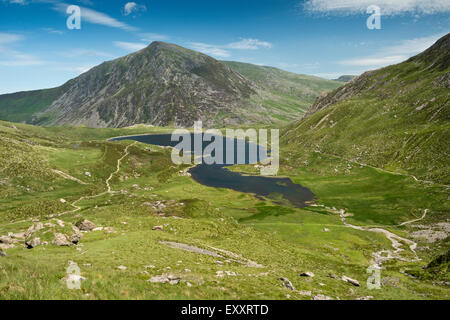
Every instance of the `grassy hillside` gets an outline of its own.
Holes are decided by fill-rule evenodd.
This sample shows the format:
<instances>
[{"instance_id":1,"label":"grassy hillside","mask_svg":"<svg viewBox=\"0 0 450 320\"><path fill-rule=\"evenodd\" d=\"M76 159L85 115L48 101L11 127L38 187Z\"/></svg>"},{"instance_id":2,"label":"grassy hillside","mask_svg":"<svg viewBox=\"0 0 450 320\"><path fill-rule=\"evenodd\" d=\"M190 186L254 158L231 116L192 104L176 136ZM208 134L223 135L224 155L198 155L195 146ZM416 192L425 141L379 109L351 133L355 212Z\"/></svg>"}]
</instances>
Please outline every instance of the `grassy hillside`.
<instances>
[{"instance_id":1,"label":"grassy hillside","mask_svg":"<svg viewBox=\"0 0 450 320\"><path fill-rule=\"evenodd\" d=\"M271 96L266 96L262 103L279 109L284 113L283 120L293 120L304 114L315 100L319 96L326 92L332 91L343 84L341 83L311 76L292 73L268 66L261 66L245 63L229 61L223 61L226 65L235 70L265 89L270 92Z\"/></svg>"},{"instance_id":2,"label":"grassy hillside","mask_svg":"<svg viewBox=\"0 0 450 320\"><path fill-rule=\"evenodd\" d=\"M347 163L315 153L314 165L296 168L289 166L289 154L283 153L281 173L310 188L318 196L317 205L301 209L278 205L269 200L230 190L204 187L180 172L186 168L174 166L170 159L170 150L128 141L107 142L105 138L119 135L161 131L169 129L142 127L121 129L47 128L0 122L1 183L0 206L0 236L10 236L15 239L12 245L0 243L0 247L5 248L6 256L0 256L0 299L309 299L356 299L370 296L376 299L446 299L450 297L448 288L433 277L418 281L401 272L426 265L442 253L440 249L445 242L427 243L426 239L417 239L419 246L417 252L422 261L410 262L393 259L382 270L382 289L370 291L365 284L367 277L366 268L371 265L374 252L391 249L391 243L384 235L346 227L332 207L354 213L349 222L360 225L378 225L407 237L412 227L397 227L393 225L419 217L426 207L432 211L421 224L433 225L443 218L446 196L438 187L423 186L405 177L395 176L369 168L355 168L347 175ZM62 247L52 244L55 233L72 234L72 227L86 218L102 229L84 233L77 245ZM69 290L65 284L66 270L73 262L78 265L84 278L80 290ZM47 243L28 250L20 234L40 222L44 228L32 235ZM208 250L212 255L183 250L182 245ZM356 287L339 279L344 275L358 280L361 286ZM173 284L148 281L171 275ZM296 290L290 290L280 278L288 278ZM314 271L314 278L300 277L301 272ZM403 257L411 258L411 251L404 245ZM153 230L155 226L161 226L163 230Z\"/></svg>"},{"instance_id":3,"label":"grassy hillside","mask_svg":"<svg viewBox=\"0 0 450 320\"><path fill-rule=\"evenodd\" d=\"M403 63L367 73L320 99L311 107L305 118L289 126L283 134L282 141L287 149L297 154L300 159L313 152L331 155L352 161L356 165L366 164L402 174L413 175L420 180L428 180L449 185L449 162L450 120L449 87L450 37L448 34L426 52Z\"/></svg>"},{"instance_id":4,"label":"grassy hillside","mask_svg":"<svg viewBox=\"0 0 450 320\"><path fill-rule=\"evenodd\" d=\"M59 88L46 89L33 91L13 93L13 94L0 95L0 119L16 122L21 122L32 123L35 115L49 107L64 91L64 87L57 87Z\"/></svg>"}]
</instances>

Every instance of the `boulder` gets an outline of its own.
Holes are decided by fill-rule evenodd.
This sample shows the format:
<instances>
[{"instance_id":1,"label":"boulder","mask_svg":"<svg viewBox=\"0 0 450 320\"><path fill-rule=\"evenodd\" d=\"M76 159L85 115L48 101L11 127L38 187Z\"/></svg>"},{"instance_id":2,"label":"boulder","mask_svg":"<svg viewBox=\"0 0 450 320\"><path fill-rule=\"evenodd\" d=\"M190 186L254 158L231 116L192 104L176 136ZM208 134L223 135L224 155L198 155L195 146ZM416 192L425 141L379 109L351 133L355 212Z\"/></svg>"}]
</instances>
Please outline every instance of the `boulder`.
<instances>
[{"instance_id":1,"label":"boulder","mask_svg":"<svg viewBox=\"0 0 450 320\"><path fill-rule=\"evenodd\" d=\"M83 236L79 229L75 226L72 226L72 229L74 233L69 237L70 242L71 242L76 245L77 244L79 243Z\"/></svg>"},{"instance_id":2,"label":"boulder","mask_svg":"<svg viewBox=\"0 0 450 320\"><path fill-rule=\"evenodd\" d=\"M76 226L82 231L88 232L94 230L96 227L97 226L93 223L87 220L84 220L77 223Z\"/></svg>"},{"instance_id":3,"label":"boulder","mask_svg":"<svg viewBox=\"0 0 450 320\"><path fill-rule=\"evenodd\" d=\"M356 280L350 278L344 275L341 279L346 282L358 287L360 286L359 282Z\"/></svg>"},{"instance_id":4,"label":"boulder","mask_svg":"<svg viewBox=\"0 0 450 320\"><path fill-rule=\"evenodd\" d=\"M285 278L281 278L278 280L282 281L283 285L288 289L294 291L296 290L292 283L288 280L290 279Z\"/></svg>"},{"instance_id":5,"label":"boulder","mask_svg":"<svg viewBox=\"0 0 450 320\"><path fill-rule=\"evenodd\" d=\"M40 238L34 237L36 238L32 238L26 241L25 243L29 249L31 249L35 248L40 245L41 245L41 241Z\"/></svg>"},{"instance_id":6,"label":"boulder","mask_svg":"<svg viewBox=\"0 0 450 320\"><path fill-rule=\"evenodd\" d=\"M54 239L52 242L53 245L60 246L71 246L72 243L70 242L69 241L65 235L60 233L55 233L54 235Z\"/></svg>"},{"instance_id":7,"label":"boulder","mask_svg":"<svg viewBox=\"0 0 450 320\"><path fill-rule=\"evenodd\" d=\"M34 233L43 229L44 229L44 224L40 222L36 222L38 223L33 223L33 225L24 233L25 238L27 238Z\"/></svg>"},{"instance_id":8,"label":"boulder","mask_svg":"<svg viewBox=\"0 0 450 320\"><path fill-rule=\"evenodd\" d=\"M303 272L305 273L301 273L300 276L303 277L311 277L311 278L315 276L316 275L312 272Z\"/></svg>"},{"instance_id":9,"label":"boulder","mask_svg":"<svg viewBox=\"0 0 450 320\"><path fill-rule=\"evenodd\" d=\"M14 240L14 239L8 236L0 236L0 243L5 244L12 244L17 241Z\"/></svg>"},{"instance_id":10,"label":"boulder","mask_svg":"<svg viewBox=\"0 0 450 320\"><path fill-rule=\"evenodd\" d=\"M154 231L161 231L165 228L162 226L155 226L151 229Z\"/></svg>"}]
</instances>

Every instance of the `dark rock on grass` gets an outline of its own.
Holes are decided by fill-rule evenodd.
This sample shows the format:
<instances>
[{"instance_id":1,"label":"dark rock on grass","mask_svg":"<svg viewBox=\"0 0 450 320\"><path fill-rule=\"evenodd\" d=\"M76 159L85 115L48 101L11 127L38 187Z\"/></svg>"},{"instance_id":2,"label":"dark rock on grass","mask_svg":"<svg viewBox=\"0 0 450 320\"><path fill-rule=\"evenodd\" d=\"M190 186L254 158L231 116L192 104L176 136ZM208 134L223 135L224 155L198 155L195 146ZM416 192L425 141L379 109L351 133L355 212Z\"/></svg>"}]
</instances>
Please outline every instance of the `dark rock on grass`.
<instances>
[{"instance_id":1,"label":"dark rock on grass","mask_svg":"<svg viewBox=\"0 0 450 320\"><path fill-rule=\"evenodd\" d=\"M25 243L26 244L28 249L32 249L37 247L37 246L41 245L41 241L40 238L36 237L28 239Z\"/></svg>"},{"instance_id":2,"label":"dark rock on grass","mask_svg":"<svg viewBox=\"0 0 450 320\"><path fill-rule=\"evenodd\" d=\"M346 276L342 276L342 278L341 279L346 282L358 287L360 286L359 282L356 280L350 278Z\"/></svg>"},{"instance_id":3,"label":"dark rock on grass","mask_svg":"<svg viewBox=\"0 0 450 320\"><path fill-rule=\"evenodd\" d=\"M74 233L69 237L70 242L71 242L76 245L77 244L78 244L80 240L81 240L83 236L80 231L76 226L72 226L72 229Z\"/></svg>"},{"instance_id":4,"label":"dark rock on grass","mask_svg":"<svg viewBox=\"0 0 450 320\"><path fill-rule=\"evenodd\" d=\"M6 252L5 252L1 250L0 251L0 257L6 257L7 256Z\"/></svg>"},{"instance_id":5,"label":"dark rock on grass","mask_svg":"<svg viewBox=\"0 0 450 320\"><path fill-rule=\"evenodd\" d=\"M292 283L288 280L290 279L285 278L281 278L278 280L282 281L283 285L288 289L294 291L296 290Z\"/></svg>"},{"instance_id":6,"label":"dark rock on grass","mask_svg":"<svg viewBox=\"0 0 450 320\"><path fill-rule=\"evenodd\" d=\"M312 272L303 272L305 273L301 273L300 276L303 277L307 277L312 278L316 275Z\"/></svg>"},{"instance_id":7,"label":"dark rock on grass","mask_svg":"<svg viewBox=\"0 0 450 320\"><path fill-rule=\"evenodd\" d=\"M88 220L84 220L76 223L76 227L80 229L82 231L88 232L91 231L96 228L96 225Z\"/></svg>"}]
</instances>

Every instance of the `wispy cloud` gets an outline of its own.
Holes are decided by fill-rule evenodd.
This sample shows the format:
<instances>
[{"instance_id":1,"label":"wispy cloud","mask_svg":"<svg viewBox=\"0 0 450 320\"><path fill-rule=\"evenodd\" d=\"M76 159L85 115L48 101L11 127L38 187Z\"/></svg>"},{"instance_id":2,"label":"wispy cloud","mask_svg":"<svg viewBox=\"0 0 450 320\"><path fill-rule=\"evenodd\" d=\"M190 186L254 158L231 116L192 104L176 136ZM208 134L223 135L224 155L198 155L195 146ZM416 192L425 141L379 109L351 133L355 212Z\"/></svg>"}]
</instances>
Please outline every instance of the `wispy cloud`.
<instances>
[{"instance_id":1,"label":"wispy cloud","mask_svg":"<svg viewBox=\"0 0 450 320\"><path fill-rule=\"evenodd\" d=\"M261 41L257 39L242 39L242 40L228 44L226 47L231 49L250 50L257 50L261 48L272 48L272 44L268 42L264 41Z\"/></svg>"},{"instance_id":2,"label":"wispy cloud","mask_svg":"<svg viewBox=\"0 0 450 320\"><path fill-rule=\"evenodd\" d=\"M193 49L199 51L203 53L215 56L221 58L226 58L231 56L230 50L257 50L263 48L272 48L272 44L268 42L250 38L248 39L242 39L238 42L234 42L224 45L220 45L210 44L198 42L192 42L188 45Z\"/></svg>"},{"instance_id":3,"label":"wispy cloud","mask_svg":"<svg viewBox=\"0 0 450 320\"><path fill-rule=\"evenodd\" d=\"M137 51L145 48L149 45L145 43L129 42L116 41L115 40L114 45L125 50L130 51Z\"/></svg>"},{"instance_id":4,"label":"wispy cloud","mask_svg":"<svg viewBox=\"0 0 450 320\"><path fill-rule=\"evenodd\" d=\"M17 4L24 5L28 3L24 0L1 0L4 2L13 4Z\"/></svg>"},{"instance_id":5,"label":"wispy cloud","mask_svg":"<svg viewBox=\"0 0 450 320\"><path fill-rule=\"evenodd\" d=\"M16 50L12 48L13 45L25 39L22 35L13 34L5 33L0 33L0 66L9 67L15 67L36 65L45 64L42 60L33 55L21 52Z\"/></svg>"},{"instance_id":6,"label":"wispy cloud","mask_svg":"<svg viewBox=\"0 0 450 320\"><path fill-rule=\"evenodd\" d=\"M223 49L218 46L209 44L196 42L193 42L189 44L191 48L200 52L210 55L222 58L226 58L231 56L231 54L227 51Z\"/></svg>"},{"instance_id":7,"label":"wispy cloud","mask_svg":"<svg viewBox=\"0 0 450 320\"><path fill-rule=\"evenodd\" d=\"M42 30L47 32L51 34L63 35L64 33L63 31L51 28L42 28Z\"/></svg>"},{"instance_id":8,"label":"wispy cloud","mask_svg":"<svg viewBox=\"0 0 450 320\"><path fill-rule=\"evenodd\" d=\"M435 43L440 38L445 34L438 34L430 36L412 39L403 41L397 45L383 48L375 55L344 60L339 62L342 65L363 67L372 68L378 68L393 64L399 63L411 57L412 56L424 51Z\"/></svg>"},{"instance_id":9,"label":"wispy cloud","mask_svg":"<svg viewBox=\"0 0 450 320\"><path fill-rule=\"evenodd\" d=\"M84 7L80 7L81 11L81 16L82 22L86 21L90 23L95 24L121 29L129 31L136 31L137 29L104 13L88 8ZM62 13L66 15L66 10L69 5L65 3L53 3L53 9Z\"/></svg>"},{"instance_id":10,"label":"wispy cloud","mask_svg":"<svg viewBox=\"0 0 450 320\"><path fill-rule=\"evenodd\" d=\"M366 13L367 8L372 5L376 5L380 7L382 15L397 15L406 13L415 14L427 14L444 13L450 11L450 0L308 0L304 2L303 7L310 12L326 14L348 15Z\"/></svg>"}]
</instances>

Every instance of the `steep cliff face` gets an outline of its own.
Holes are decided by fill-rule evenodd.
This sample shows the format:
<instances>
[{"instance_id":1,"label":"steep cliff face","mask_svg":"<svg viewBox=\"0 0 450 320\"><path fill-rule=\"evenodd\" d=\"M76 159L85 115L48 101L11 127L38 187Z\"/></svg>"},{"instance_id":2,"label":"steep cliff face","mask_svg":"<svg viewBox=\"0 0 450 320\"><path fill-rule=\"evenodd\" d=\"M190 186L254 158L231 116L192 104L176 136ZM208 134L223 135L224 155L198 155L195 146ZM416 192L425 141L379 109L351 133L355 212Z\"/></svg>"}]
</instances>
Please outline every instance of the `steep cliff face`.
<instances>
[{"instance_id":1,"label":"steep cliff face","mask_svg":"<svg viewBox=\"0 0 450 320\"><path fill-rule=\"evenodd\" d=\"M218 61L210 57L175 45L155 41L148 48L119 59L101 64L77 78L69 82L67 90L46 110L37 116L36 122L55 125L66 124L83 124L94 127L121 127L141 123L147 123L157 125L170 125L191 126L195 120L203 119L210 124L214 123L219 112L226 113L237 121L242 120L237 109L245 106L246 100L255 93L256 85Z\"/></svg>"}]
</instances>

